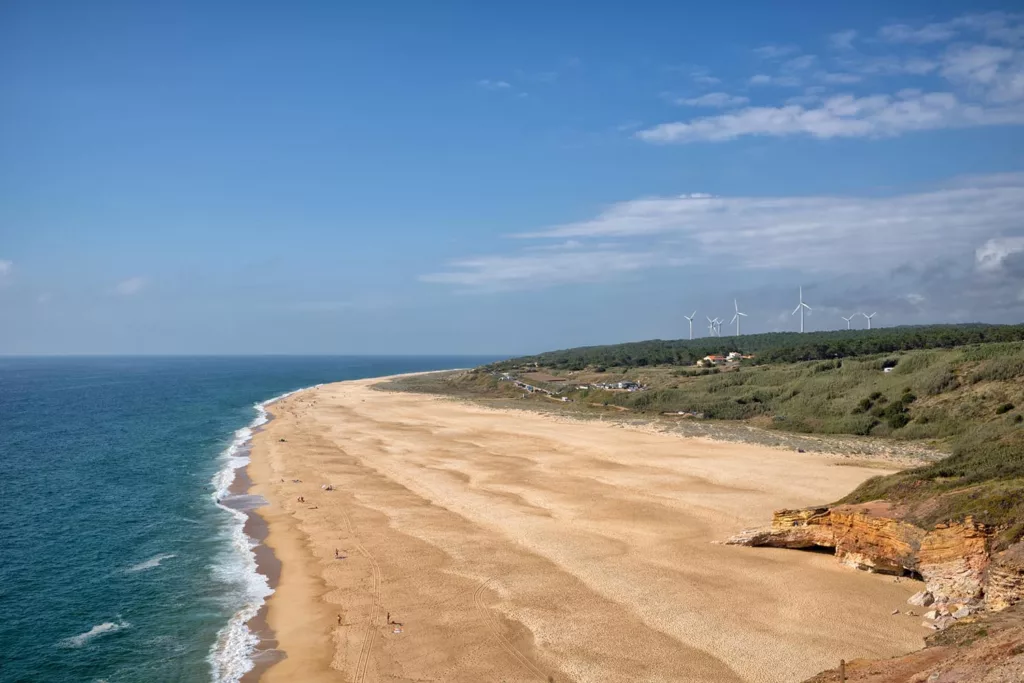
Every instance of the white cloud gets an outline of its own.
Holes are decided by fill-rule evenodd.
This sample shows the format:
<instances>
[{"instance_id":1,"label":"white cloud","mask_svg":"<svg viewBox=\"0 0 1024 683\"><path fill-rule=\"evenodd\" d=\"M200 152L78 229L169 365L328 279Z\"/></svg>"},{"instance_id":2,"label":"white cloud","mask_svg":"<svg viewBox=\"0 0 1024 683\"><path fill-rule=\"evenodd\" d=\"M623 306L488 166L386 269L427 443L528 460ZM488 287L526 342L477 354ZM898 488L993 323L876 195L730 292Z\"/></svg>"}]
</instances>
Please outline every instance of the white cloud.
<instances>
[{"instance_id":1,"label":"white cloud","mask_svg":"<svg viewBox=\"0 0 1024 683\"><path fill-rule=\"evenodd\" d=\"M960 45L949 48L943 59L941 74L952 82L967 88L969 92L993 102L1010 102L1024 100L1024 52L1008 48L988 45Z\"/></svg>"},{"instance_id":2,"label":"white cloud","mask_svg":"<svg viewBox=\"0 0 1024 683\"><path fill-rule=\"evenodd\" d=\"M724 108L744 105L749 102L749 98L742 96L732 95L722 92L714 92L693 98L680 98L673 100L676 104L699 107L703 107Z\"/></svg>"},{"instance_id":3,"label":"white cloud","mask_svg":"<svg viewBox=\"0 0 1024 683\"><path fill-rule=\"evenodd\" d=\"M707 67L692 65L681 65L677 66L667 67L670 71L682 73L698 85L717 85L722 80L712 75Z\"/></svg>"},{"instance_id":4,"label":"white cloud","mask_svg":"<svg viewBox=\"0 0 1024 683\"><path fill-rule=\"evenodd\" d=\"M139 293L147 284L147 280L142 277L131 277L116 284L113 291L117 294L125 296L130 296Z\"/></svg>"},{"instance_id":5,"label":"white cloud","mask_svg":"<svg viewBox=\"0 0 1024 683\"><path fill-rule=\"evenodd\" d=\"M804 94L790 97L785 100L785 103L789 105L799 105L804 106L818 104L824 99L818 88L808 88L804 90Z\"/></svg>"},{"instance_id":6,"label":"white cloud","mask_svg":"<svg viewBox=\"0 0 1024 683\"><path fill-rule=\"evenodd\" d=\"M985 107L962 102L954 94L942 92L924 93L914 90L905 90L893 95L876 95L861 97L842 95L831 97L814 109L795 104L776 107L752 107L720 115L658 125L635 133L639 139L654 143L687 143L701 141L724 141L752 135L774 136L805 135L823 139L841 137L887 137L911 131L1013 124L1024 124L1024 106Z\"/></svg>"},{"instance_id":7,"label":"white cloud","mask_svg":"<svg viewBox=\"0 0 1024 683\"><path fill-rule=\"evenodd\" d=\"M922 44L945 41L956 35L954 27L947 22L930 24L917 28L904 24L893 24L881 27L878 32L879 37L885 41L895 43L907 43Z\"/></svg>"},{"instance_id":8,"label":"white cloud","mask_svg":"<svg viewBox=\"0 0 1024 683\"><path fill-rule=\"evenodd\" d=\"M669 257L662 251L640 251L610 248L592 247L586 250L529 251L513 255L497 255L468 258L450 262L446 271L427 274L420 277L420 281L462 286L475 289L496 290L541 288L559 284L605 280L614 276L661 266L677 265L682 260Z\"/></svg>"},{"instance_id":9,"label":"white cloud","mask_svg":"<svg viewBox=\"0 0 1024 683\"><path fill-rule=\"evenodd\" d=\"M13 262L9 260L0 260L0 276L5 276L10 274L13 268Z\"/></svg>"},{"instance_id":10,"label":"white cloud","mask_svg":"<svg viewBox=\"0 0 1024 683\"><path fill-rule=\"evenodd\" d=\"M770 197L709 197L705 195L639 199L615 204L591 220L557 226L537 232L520 235L523 239L622 239L681 238L695 256L727 256L733 263L752 268L791 268L814 271L854 271L894 266L907 261L937 255L971 253L984 239L1019 228L1019 217L1024 211L1024 174L1003 174L996 177L973 178L932 191L884 197L792 196ZM984 261L1000 260L1008 248L1019 248L1018 238L1007 238L995 244Z\"/></svg>"},{"instance_id":11,"label":"white cloud","mask_svg":"<svg viewBox=\"0 0 1024 683\"><path fill-rule=\"evenodd\" d=\"M703 194L644 198L613 204L591 219L515 235L528 244L511 254L480 256L454 261L443 271L422 276L421 280L470 288L507 289L603 280L646 269L693 263L723 263L738 269L788 269L808 273L847 275L860 279L911 264L921 268L967 254L976 254L977 270L997 275L1011 257L1024 252L1024 236L1006 236L1021 232L1020 216L1024 214L1024 177L1023 173L967 178L932 190L881 197L847 196L806 196L726 197ZM550 243L557 249L536 251L532 246Z\"/></svg>"},{"instance_id":12,"label":"white cloud","mask_svg":"<svg viewBox=\"0 0 1024 683\"><path fill-rule=\"evenodd\" d=\"M819 72L816 76L817 79L830 84L850 84L859 82L863 80L862 76L857 74L837 72Z\"/></svg>"},{"instance_id":13,"label":"white cloud","mask_svg":"<svg viewBox=\"0 0 1024 683\"><path fill-rule=\"evenodd\" d=\"M866 56L858 53L838 58L836 64L846 71L871 76L890 76L907 75L922 76L932 73L939 67L939 63L934 59L930 59L918 56L903 57L894 55L872 56Z\"/></svg>"},{"instance_id":14,"label":"white cloud","mask_svg":"<svg viewBox=\"0 0 1024 683\"><path fill-rule=\"evenodd\" d=\"M853 44L858 35L858 31L852 29L830 34L829 39L830 45L837 50L849 50L853 49Z\"/></svg>"},{"instance_id":15,"label":"white cloud","mask_svg":"<svg viewBox=\"0 0 1024 683\"><path fill-rule=\"evenodd\" d=\"M1018 254L1024 253L1024 236L1019 237L991 238L975 250L975 264L977 269L982 272L991 273L1000 271L1008 257Z\"/></svg>"},{"instance_id":16,"label":"white cloud","mask_svg":"<svg viewBox=\"0 0 1024 683\"><path fill-rule=\"evenodd\" d=\"M789 71L798 71L805 70L813 66L817 61L817 57L814 55L802 55L800 56L789 60L783 63L780 68Z\"/></svg>"},{"instance_id":17,"label":"white cloud","mask_svg":"<svg viewBox=\"0 0 1024 683\"><path fill-rule=\"evenodd\" d=\"M797 87L801 86L801 80L794 76L772 76L764 74L756 74L747 81L751 85L762 86Z\"/></svg>"},{"instance_id":18,"label":"white cloud","mask_svg":"<svg viewBox=\"0 0 1024 683\"><path fill-rule=\"evenodd\" d=\"M893 43L925 44L949 41L956 37L966 34L981 34L985 39L1008 43L1019 43L1024 41L1024 15L1018 13L990 12L989 13L964 15L945 22L931 23L915 27L904 23L892 24L882 27L877 34L882 40Z\"/></svg>"},{"instance_id":19,"label":"white cloud","mask_svg":"<svg viewBox=\"0 0 1024 683\"><path fill-rule=\"evenodd\" d=\"M756 56L762 59L777 59L798 53L800 50L798 46L789 44L780 45L774 44L768 44L752 50Z\"/></svg>"},{"instance_id":20,"label":"white cloud","mask_svg":"<svg viewBox=\"0 0 1024 683\"><path fill-rule=\"evenodd\" d=\"M477 81L477 86L483 89L493 91L508 90L512 88L512 86L509 82L502 80L481 79Z\"/></svg>"}]
</instances>

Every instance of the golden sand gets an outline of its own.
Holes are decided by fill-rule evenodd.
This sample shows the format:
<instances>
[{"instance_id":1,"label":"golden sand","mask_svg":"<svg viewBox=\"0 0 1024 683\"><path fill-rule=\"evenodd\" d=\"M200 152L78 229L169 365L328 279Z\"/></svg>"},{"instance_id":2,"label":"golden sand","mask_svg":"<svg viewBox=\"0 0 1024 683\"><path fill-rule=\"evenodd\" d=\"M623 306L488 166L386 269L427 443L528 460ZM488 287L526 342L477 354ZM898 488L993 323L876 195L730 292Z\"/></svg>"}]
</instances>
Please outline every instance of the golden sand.
<instances>
[{"instance_id":1,"label":"golden sand","mask_svg":"<svg viewBox=\"0 0 1024 683\"><path fill-rule=\"evenodd\" d=\"M271 502L259 511L269 524L268 542L281 562L280 584L269 602L267 619L287 657L261 675L264 681L594 681L798 681L845 658L893 656L921 646L920 618L892 614L920 584L846 569L826 554L726 546L714 543L744 528L766 523L773 509L832 501L880 470L876 467L842 466L828 456L674 436L598 422L578 423L521 411L502 411L430 396L376 391L368 380L327 385L296 394L270 407L275 419L256 437L249 472L256 492Z\"/></svg>"}]
</instances>

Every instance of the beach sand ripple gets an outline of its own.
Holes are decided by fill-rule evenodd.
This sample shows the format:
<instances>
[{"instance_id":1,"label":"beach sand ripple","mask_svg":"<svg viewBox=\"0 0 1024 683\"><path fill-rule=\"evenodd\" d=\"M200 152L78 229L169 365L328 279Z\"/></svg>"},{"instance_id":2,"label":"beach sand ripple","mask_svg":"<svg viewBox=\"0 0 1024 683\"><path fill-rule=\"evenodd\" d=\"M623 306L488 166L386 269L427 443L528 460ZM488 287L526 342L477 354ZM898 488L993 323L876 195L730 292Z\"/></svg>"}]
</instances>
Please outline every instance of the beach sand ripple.
<instances>
[{"instance_id":1,"label":"beach sand ripple","mask_svg":"<svg viewBox=\"0 0 1024 683\"><path fill-rule=\"evenodd\" d=\"M828 502L882 471L876 467L842 466L827 456L682 437L598 423L572 423L518 411L499 411L429 396L374 391L366 380L327 385L290 396L271 407L275 417L255 438L249 471L254 488L271 503L258 512L269 524L268 544L281 562L280 584L268 603L267 619L287 657L262 674L265 681L681 681L798 681L845 658L893 656L921 646L920 619L890 613L918 588L917 583L847 570L826 554L723 546L715 542L769 519L773 509Z\"/></svg>"}]
</instances>

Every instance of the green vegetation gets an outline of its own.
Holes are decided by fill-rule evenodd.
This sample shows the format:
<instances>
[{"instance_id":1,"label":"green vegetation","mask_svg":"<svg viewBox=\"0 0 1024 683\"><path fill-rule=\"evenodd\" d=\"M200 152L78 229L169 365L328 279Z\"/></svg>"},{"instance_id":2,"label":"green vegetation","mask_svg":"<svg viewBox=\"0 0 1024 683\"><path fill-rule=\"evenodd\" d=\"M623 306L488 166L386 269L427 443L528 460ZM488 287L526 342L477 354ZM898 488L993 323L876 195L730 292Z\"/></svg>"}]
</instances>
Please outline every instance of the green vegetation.
<instances>
[{"instance_id":1,"label":"green vegetation","mask_svg":"<svg viewBox=\"0 0 1024 683\"><path fill-rule=\"evenodd\" d=\"M584 347L544 353L494 364L495 369L507 369L522 364L535 362L544 367L579 371L587 368L644 367L663 365L690 365L704 356L734 351L755 355L757 363L791 362L853 357L922 349L949 348L971 344L1024 341L1024 325L969 325L932 325L806 333L772 333L716 338L702 338L691 340L654 340L605 346ZM1019 368L1005 368L1006 372L1019 374Z\"/></svg>"}]
</instances>

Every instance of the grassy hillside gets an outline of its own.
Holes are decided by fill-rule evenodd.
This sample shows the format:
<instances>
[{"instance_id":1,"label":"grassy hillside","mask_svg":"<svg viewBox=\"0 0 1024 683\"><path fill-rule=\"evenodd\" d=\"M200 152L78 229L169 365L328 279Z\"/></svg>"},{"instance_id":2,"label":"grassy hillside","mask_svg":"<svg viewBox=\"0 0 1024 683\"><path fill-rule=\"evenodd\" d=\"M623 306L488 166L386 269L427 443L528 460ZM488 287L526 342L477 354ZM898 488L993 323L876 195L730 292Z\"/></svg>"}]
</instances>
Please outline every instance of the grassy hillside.
<instances>
[{"instance_id":1,"label":"grassy hillside","mask_svg":"<svg viewBox=\"0 0 1024 683\"><path fill-rule=\"evenodd\" d=\"M1024 325L1001 325L967 324L956 325L907 326L869 330L850 330L804 333L774 333L724 337L704 337L691 340L653 340L605 346L584 347L550 352L510 360L495 364L495 368L504 369L535 362L547 367L571 370L582 370L588 367L644 367L660 365L688 365L707 355L733 351L756 355L759 363L790 362L842 358L918 349L947 348L980 343L1024 341Z\"/></svg>"},{"instance_id":2,"label":"grassy hillside","mask_svg":"<svg viewBox=\"0 0 1024 683\"><path fill-rule=\"evenodd\" d=\"M820 434L852 434L903 440L929 440L953 453L936 464L870 480L844 499L844 503L887 499L902 506L907 518L925 526L971 514L981 521L1005 526L1007 538L1024 536L1024 341L905 351L823 360L743 366L729 370L699 371L679 366L644 366L570 370L559 364L564 356L543 354L556 364L539 367L567 382L534 382L571 399L574 405L608 405L648 414L684 411L698 413L709 419L737 420L774 430ZM501 382L490 367L463 376L457 383L465 396L516 392L510 382ZM626 379L638 381L650 387L646 391L628 392L578 388L596 382L612 382ZM505 366L524 366L522 359Z\"/></svg>"}]
</instances>

